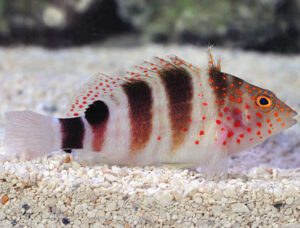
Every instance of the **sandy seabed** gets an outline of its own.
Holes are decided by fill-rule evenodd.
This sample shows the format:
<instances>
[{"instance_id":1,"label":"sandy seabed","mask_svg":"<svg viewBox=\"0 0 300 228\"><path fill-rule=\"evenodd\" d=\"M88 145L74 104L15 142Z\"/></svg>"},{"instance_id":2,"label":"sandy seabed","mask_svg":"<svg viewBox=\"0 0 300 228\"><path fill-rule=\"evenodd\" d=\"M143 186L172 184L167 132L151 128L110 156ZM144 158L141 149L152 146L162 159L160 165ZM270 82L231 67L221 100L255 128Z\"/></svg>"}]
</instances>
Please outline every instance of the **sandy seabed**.
<instances>
[{"instance_id":1,"label":"sandy seabed","mask_svg":"<svg viewBox=\"0 0 300 228\"><path fill-rule=\"evenodd\" d=\"M169 227L300 227L300 126L298 125L272 138L255 148L237 155L229 159L230 168L228 178L219 180L208 180L200 174L187 170L158 167L137 167L133 168L113 166L96 166L92 167L82 166L61 152L32 161L13 161L0 163L0 227ZM166 47L151 45L142 47L114 48L91 47L52 51L36 48L0 48L0 114L6 111L27 109L55 116L64 116L65 108L75 91L83 85L91 75L100 72L119 75L144 60L150 60L154 55L163 56L172 53L202 67L206 62L206 49L190 46L170 46ZM284 56L215 48L214 53L222 59L223 71L236 75L250 82L273 91L282 99L299 111L300 107L300 56ZM1 132L3 132L3 115L0 116Z\"/></svg>"}]
</instances>

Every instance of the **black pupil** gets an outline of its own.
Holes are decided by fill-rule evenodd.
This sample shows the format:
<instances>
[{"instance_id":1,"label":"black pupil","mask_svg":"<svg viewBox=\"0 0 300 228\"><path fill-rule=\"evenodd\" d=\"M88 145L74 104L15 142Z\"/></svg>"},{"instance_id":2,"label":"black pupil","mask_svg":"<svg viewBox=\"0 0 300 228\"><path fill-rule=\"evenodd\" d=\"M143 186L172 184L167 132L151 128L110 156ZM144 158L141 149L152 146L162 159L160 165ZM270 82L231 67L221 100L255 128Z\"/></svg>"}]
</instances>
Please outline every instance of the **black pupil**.
<instances>
[{"instance_id":1,"label":"black pupil","mask_svg":"<svg viewBox=\"0 0 300 228\"><path fill-rule=\"evenodd\" d=\"M263 105L268 105L269 103L269 101L265 98L261 98L260 100L260 104Z\"/></svg>"}]
</instances>

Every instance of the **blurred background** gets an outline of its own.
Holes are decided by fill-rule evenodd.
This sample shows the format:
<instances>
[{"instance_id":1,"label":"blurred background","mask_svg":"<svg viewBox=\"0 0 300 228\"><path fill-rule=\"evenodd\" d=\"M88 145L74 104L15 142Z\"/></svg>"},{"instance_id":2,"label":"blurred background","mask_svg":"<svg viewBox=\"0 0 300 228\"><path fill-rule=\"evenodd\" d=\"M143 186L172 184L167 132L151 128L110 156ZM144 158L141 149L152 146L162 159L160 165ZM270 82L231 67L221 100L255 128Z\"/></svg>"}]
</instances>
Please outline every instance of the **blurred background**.
<instances>
[{"instance_id":1,"label":"blurred background","mask_svg":"<svg viewBox=\"0 0 300 228\"><path fill-rule=\"evenodd\" d=\"M94 44L127 46L132 45L141 45L151 42L166 44L170 43L204 45L215 44L213 45L280 53L300 53L300 0L228 0L224 1L212 0L73 0L0 0L0 46L10 46L22 44L27 45L38 45L50 48L61 48L82 45Z\"/></svg>"}]
</instances>

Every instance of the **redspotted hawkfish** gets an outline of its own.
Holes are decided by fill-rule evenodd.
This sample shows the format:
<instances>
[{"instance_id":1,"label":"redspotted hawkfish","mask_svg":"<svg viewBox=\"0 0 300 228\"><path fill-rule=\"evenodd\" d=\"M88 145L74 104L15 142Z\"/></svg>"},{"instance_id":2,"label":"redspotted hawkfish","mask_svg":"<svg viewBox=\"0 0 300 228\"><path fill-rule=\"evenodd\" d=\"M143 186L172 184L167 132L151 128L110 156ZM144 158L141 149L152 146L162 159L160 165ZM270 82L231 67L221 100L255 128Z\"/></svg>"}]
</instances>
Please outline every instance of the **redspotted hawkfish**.
<instances>
[{"instance_id":1,"label":"redspotted hawkfish","mask_svg":"<svg viewBox=\"0 0 300 228\"><path fill-rule=\"evenodd\" d=\"M173 164L188 168L202 167L210 172L215 172L222 169L227 157L245 149L255 146L275 134L294 125L297 121L293 118L297 113L276 97L274 93L251 84L237 77L221 71L220 61L215 62L209 49L208 54L208 64L201 69L176 56L169 56L165 60L157 57L151 62L145 62L140 66L136 66L134 70L121 77L113 77L102 74L93 77L76 96L67 111L67 118L57 118L45 116L29 111L6 112L6 129L4 143L6 154L25 159L31 159L42 156L61 149L72 151L73 157L82 163L97 164L103 163L121 165L136 165L141 166L148 165Z\"/></svg>"}]
</instances>

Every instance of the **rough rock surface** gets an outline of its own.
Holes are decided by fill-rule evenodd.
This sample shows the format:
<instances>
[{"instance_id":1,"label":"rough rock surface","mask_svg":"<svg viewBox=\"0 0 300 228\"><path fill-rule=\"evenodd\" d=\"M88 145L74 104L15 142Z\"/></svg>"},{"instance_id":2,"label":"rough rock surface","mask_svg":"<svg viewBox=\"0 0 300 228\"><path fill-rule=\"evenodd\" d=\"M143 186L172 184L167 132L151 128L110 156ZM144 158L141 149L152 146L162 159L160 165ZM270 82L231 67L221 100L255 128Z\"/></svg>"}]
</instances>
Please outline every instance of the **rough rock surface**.
<instances>
[{"instance_id":1,"label":"rough rock surface","mask_svg":"<svg viewBox=\"0 0 300 228\"><path fill-rule=\"evenodd\" d=\"M268 140L259 146L230 158L229 175L227 179L210 180L197 173L186 170L157 167L130 167L106 166L84 167L68 158L65 154L58 152L48 157L26 162L15 161L0 163L0 227L35 227L107 227L231 227L235 226L246 227L300 227L300 129L299 124L292 128ZM0 76L1 80L0 101L0 113L11 110L29 109L48 114L62 116L66 105L75 90L88 80L88 76L100 71L112 74L120 74L136 64L155 55L164 56L172 52L199 66L206 62L206 48L170 46L166 47L150 45L150 46L131 48L104 48L100 47L80 48L56 51L48 51L36 48L26 48L0 49ZM299 111L300 82L299 71L300 56L288 56L265 55L237 50L215 49L214 54L222 57L224 71L237 75L253 83L270 89ZM3 116L1 116L0 123L3 124Z\"/></svg>"}]
</instances>

